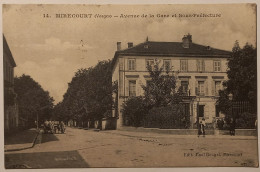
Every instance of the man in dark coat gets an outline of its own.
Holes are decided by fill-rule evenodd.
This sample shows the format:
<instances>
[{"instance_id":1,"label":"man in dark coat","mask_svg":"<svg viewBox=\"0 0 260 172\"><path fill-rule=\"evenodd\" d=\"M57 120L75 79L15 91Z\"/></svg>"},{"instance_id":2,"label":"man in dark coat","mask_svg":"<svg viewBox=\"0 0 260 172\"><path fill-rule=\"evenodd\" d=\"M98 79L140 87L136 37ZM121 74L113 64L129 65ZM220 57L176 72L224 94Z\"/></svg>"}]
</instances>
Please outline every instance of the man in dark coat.
<instances>
[{"instance_id":1,"label":"man in dark coat","mask_svg":"<svg viewBox=\"0 0 260 172\"><path fill-rule=\"evenodd\" d=\"M233 118L231 118L230 123L230 134L231 136L235 136L235 122Z\"/></svg>"}]
</instances>

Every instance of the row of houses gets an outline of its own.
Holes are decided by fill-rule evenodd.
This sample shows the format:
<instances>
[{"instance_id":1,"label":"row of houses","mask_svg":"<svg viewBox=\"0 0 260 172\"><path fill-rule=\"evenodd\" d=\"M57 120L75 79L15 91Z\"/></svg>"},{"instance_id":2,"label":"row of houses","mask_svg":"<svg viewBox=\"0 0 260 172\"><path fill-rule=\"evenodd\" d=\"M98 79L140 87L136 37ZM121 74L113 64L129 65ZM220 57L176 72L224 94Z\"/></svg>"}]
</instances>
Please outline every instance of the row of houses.
<instances>
[{"instance_id":1,"label":"row of houses","mask_svg":"<svg viewBox=\"0 0 260 172\"><path fill-rule=\"evenodd\" d=\"M117 50L115 53L112 63L112 81L118 81L118 109L113 111L113 116L118 116L117 127L122 127L123 125L122 105L130 96L140 96L144 94L142 86L148 84L151 79L146 65L151 65L151 66L157 62L163 67L165 71L172 68L177 77L177 87L182 86L183 90L186 94L186 97L187 111L190 115L190 119L193 124L199 118L205 118L207 123L211 123L217 118L225 116L220 113L218 106L216 103L218 96L218 92L222 87L223 81L227 80L227 60L230 56L231 52L214 48L207 45L202 45L192 42L192 35L188 34L183 36L182 40L179 42L161 42L149 41L148 39L144 42L134 46L132 42L128 42L128 49L121 49L121 42L117 42Z\"/></svg>"}]
</instances>

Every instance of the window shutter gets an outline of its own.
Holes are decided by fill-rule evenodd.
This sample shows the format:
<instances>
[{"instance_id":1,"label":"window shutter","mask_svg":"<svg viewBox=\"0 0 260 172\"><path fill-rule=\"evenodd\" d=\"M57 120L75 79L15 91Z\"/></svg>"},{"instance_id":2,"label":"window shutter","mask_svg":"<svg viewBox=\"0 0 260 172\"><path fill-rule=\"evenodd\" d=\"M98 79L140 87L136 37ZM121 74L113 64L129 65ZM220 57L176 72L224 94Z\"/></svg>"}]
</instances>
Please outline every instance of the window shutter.
<instances>
[{"instance_id":1,"label":"window shutter","mask_svg":"<svg viewBox=\"0 0 260 172\"><path fill-rule=\"evenodd\" d=\"M141 89L140 89L142 82L141 84L141 80L140 79L137 83L136 81L136 96L137 96L141 95L140 91L141 93Z\"/></svg>"},{"instance_id":2,"label":"window shutter","mask_svg":"<svg viewBox=\"0 0 260 172\"><path fill-rule=\"evenodd\" d=\"M125 96L129 96L129 82L128 80L126 84L125 82L125 87L126 85L125 90Z\"/></svg>"},{"instance_id":3,"label":"window shutter","mask_svg":"<svg viewBox=\"0 0 260 172\"><path fill-rule=\"evenodd\" d=\"M206 61L202 60L202 71L205 71L205 62Z\"/></svg>"},{"instance_id":4,"label":"window shutter","mask_svg":"<svg viewBox=\"0 0 260 172\"><path fill-rule=\"evenodd\" d=\"M216 95L215 94L215 81L213 79L212 84L212 96Z\"/></svg>"},{"instance_id":5,"label":"window shutter","mask_svg":"<svg viewBox=\"0 0 260 172\"><path fill-rule=\"evenodd\" d=\"M205 105L204 108L204 115L205 119L209 119L209 109L208 105Z\"/></svg>"},{"instance_id":6,"label":"window shutter","mask_svg":"<svg viewBox=\"0 0 260 172\"><path fill-rule=\"evenodd\" d=\"M195 94L198 95L198 81L196 81L195 84Z\"/></svg>"},{"instance_id":7,"label":"window shutter","mask_svg":"<svg viewBox=\"0 0 260 172\"><path fill-rule=\"evenodd\" d=\"M205 96L209 95L208 94L208 80L206 80L205 83L205 88L204 86L205 92Z\"/></svg>"}]
</instances>

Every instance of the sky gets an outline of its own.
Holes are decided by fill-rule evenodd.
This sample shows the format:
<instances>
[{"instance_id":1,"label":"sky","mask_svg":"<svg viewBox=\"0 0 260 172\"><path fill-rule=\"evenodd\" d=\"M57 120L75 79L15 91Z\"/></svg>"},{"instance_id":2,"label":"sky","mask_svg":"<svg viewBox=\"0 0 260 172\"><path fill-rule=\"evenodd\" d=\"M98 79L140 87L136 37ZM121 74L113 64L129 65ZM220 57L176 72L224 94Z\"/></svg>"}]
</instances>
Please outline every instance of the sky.
<instances>
[{"instance_id":1,"label":"sky","mask_svg":"<svg viewBox=\"0 0 260 172\"><path fill-rule=\"evenodd\" d=\"M136 45L145 41L147 36L152 41L181 42L183 35L190 33L194 42L200 44L231 51L235 41L238 40L242 47L247 42L256 46L256 17L255 8L253 4L197 5L36 5L23 5L3 5L3 31L17 65L15 69L15 75L19 77L23 74L29 75L42 86L44 90L48 91L57 103L61 101L69 83L77 70L81 68L86 68L96 65L98 61L112 59L116 50L116 42L122 42L122 48L127 48L127 43L132 42ZM221 17L157 17L157 14L164 15L195 14L221 14ZM128 15L146 15L149 17L143 18L122 18L118 17L106 18L95 18L94 14L105 15L120 16L121 14ZM91 18L56 18L56 14L92 14ZM44 17L47 13L49 17ZM155 16L150 18L150 14Z\"/></svg>"}]
</instances>

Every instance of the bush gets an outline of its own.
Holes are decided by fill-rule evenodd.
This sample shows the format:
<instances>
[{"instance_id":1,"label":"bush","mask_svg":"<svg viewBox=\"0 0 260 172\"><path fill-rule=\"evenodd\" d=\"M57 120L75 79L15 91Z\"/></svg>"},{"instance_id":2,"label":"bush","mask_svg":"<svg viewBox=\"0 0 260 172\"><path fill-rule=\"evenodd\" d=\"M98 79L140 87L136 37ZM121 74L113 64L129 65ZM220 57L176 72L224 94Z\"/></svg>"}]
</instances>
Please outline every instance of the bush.
<instances>
[{"instance_id":1,"label":"bush","mask_svg":"<svg viewBox=\"0 0 260 172\"><path fill-rule=\"evenodd\" d=\"M141 97L130 97L123 105L122 113L123 117L123 124L127 126L131 126L138 127L143 126L143 123L144 117L147 112L147 111L145 107L143 102L143 98Z\"/></svg>"},{"instance_id":2,"label":"bush","mask_svg":"<svg viewBox=\"0 0 260 172\"><path fill-rule=\"evenodd\" d=\"M149 112L145 117L145 121L144 126L148 128L153 128L172 129L178 129L189 128L190 124L190 118L189 114L185 114L185 109L184 104L174 104L169 106L163 107L155 107L149 111Z\"/></svg>"},{"instance_id":3,"label":"bush","mask_svg":"<svg viewBox=\"0 0 260 172\"><path fill-rule=\"evenodd\" d=\"M237 119L236 122L236 128L248 129L252 129L256 127L255 126L256 114L254 114L247 112L243 112L245 113L240 114Z\"/></svg>"}]
</instances>

